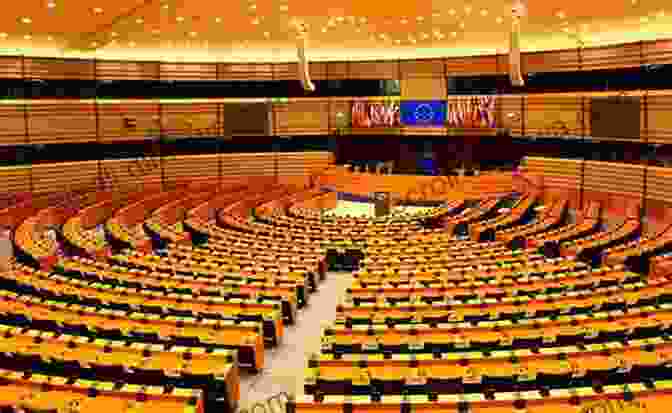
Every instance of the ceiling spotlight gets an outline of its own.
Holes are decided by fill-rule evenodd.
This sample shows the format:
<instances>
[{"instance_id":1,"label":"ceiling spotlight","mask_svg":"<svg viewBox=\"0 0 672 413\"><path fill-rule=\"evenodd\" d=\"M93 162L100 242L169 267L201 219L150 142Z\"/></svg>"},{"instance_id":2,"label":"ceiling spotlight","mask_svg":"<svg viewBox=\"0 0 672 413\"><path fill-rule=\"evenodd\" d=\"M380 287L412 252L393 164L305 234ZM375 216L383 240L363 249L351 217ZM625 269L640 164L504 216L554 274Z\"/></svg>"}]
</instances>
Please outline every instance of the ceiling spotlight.
<instances>
[{"instance_id":1,"label":"ceiling spotlight","mask_svg":"<svg viewBox=\"0 0 672 413\"><path fill-rule=\"evenodd\" d=\"M118 35L118 33L114 32L112 32L110 33L111 37L117 37Z\"/></svg>"},{"instance_id":2,"label":"ceiling spotlight","mask_svg":"<svg viewBox=\"0 0 672 413\"><path fill-rule=\"evenodd\" d=\"M137 18L139 19L136 19L136 23L139 24L141 24L145 21L141 18Z\"/></svg>"},{"instance_id":3,"label":"ceiling spotlight","mask_svg":"<svg viewBox=\"0 0 672 413\"><path fill-rule=\"evenodd\" d=\"M56 3L52 1L50 1L47 3L47 7L50 8L54 8L56 7Z\"/></svg>"},{"instance_id":4,"label":"ceiling spotlight","mask_svg":"<svg viewBox=\"0 0 672 413\"><path fill-rule=\"evenodd\" d=\"M638 3L638 0L631 0L631 2L634 6L635 5Z\"/></svg>"},{"instance_id":5,"label":"ceiling spotlight","mask_svg":"<svg viewBox=\"0 0 672 413\"><path fill-rule=\"evenodd\" d=\"M215 20L216 23L220 23L222 21L221 17L216 17Z\"/></svg>"},{"instance_id":6,"label":"ceiling spotlight","mask_svg":"<svg viewBox=\"0 0 672 413\"><path fill-rule=\"evenodd\" d=\"M458 36L457 35L457 34L454 30L452 33L451 31L451 36L454 37Z\"/></svg>"},{"instance_id":7,"label":"ceiling spotlight","mask_svg":"<svg viewBox=\"0 0 672 413\"><path fill-rule=\"evenodd\" d=\"M169 5L167 4L165 4L161 7L164 9L168 9L169 7Z\"/></svg>"},{"instance_id":8,"label":"ceiling spotlight","mask_svg":"<svg viewBox=\"0 0 672 413\"><path fill-rule=\"evenodd\" d=\"M98 47L98 42L95 41L91 43L91 47Z\"/></svg>"},{"instance_id":9,"label":"ceiling spotlight","mask_svg":"<svg viewBox=\"0 0 672 413\"><path fill-rule=\"evenodd\" d=\"M589 29L589 24L585 24L585 23L581 25L582 29L583 31L584 29L584 31Z\"/></svg>"},{"instance_id":10,"label":"ceiling spotlight","mask_svg":"<svg viewBox=\"0 0 672 413\"><path fill-rule=\"evenodd\" d=\"M360 17L359 22L362 23L366 23L367 20L366 17Z\"/></svg>"},{"instance_id":11,"label":"ceiling spotlight","mask_svg":"<svg viewBox=\"0 0 672 413\"><path fill-rule=\"evenodd\" d=\"M440 17L440 13L433 13L432 16L434 18L438 18Z\"/></svg>"},{"instance_id":12,"label":"ceiling spotlight","mask_svg":"<svg viewBox=\"0 0 672 413\"><path fill-rule=\"evenodd\" d=\"M465 6L464 8L465 12L467 15L471 13L472 9L472 7L470 6Z\"/></svg>"},{"instance_id":13,"label":"ceiling spotlight","mask_svg":"<svg viewBox=\"0 0 672 413\"><path fill-rule=\"evenodd\" d=\"M665 17L665 12L662 10L661 10L657 13L657 17Z\"/></svg>"},{"instance_id":14,"label":"ceiling spotlight","mask_svg":"<svg viewBox=\"0 0 672 413\"><path fill-rule=\"evenodd\" d=\"M8 34L4 32L3 32L1 33L0 34L0 38L4 39L8 37Z\"/></svg>"},{"instance_id":15,"label":"ceiling spotlight","mask_svg":"<svg viewBox=\"0 0 672 413\"><path fill-rule=\"evenodd\" d=\"M379 36L381 39L385 39L386 36L384 36L386 35L381 33Z\"/></svg>"},{"instance_id":16,"label":"ceiling spotlight","mask_svg":"<svg viewBox=\"0 0 672 413\"><path fill-rule=\"evenodd\" d=\"M33 21L28 17L23 17L22 19L21 17L21 22L25 24L29 24Z\"/></svg>"},{"instance_id":17,"label":"ceiling spotlight","mask_svg":"<svg viewBox=\"0 0 672 413\"><path fill-rule=\"evenodd\" d=\"M454 9L449 9L448 13L450 14L448 15L454 16L456 14L456 10Z\"/></svg>"},{"instance_id":18,"label":"ceiling spotlight","mask_svg":"<svg viewBox=\"0 0 672 413\"><path fill-rule=\"evenodd\" d=\"M251 4L250 7L251 10L255 10L257 8L256 4Z\"/></svg>"},{"instance_id":19,"label":"ceiling spotlight","mask_svg":"<svg viewBox=\"0 0 672 413\"><path fill-rule=\"evenodd\" d=\"M417 16L416 19L419 23L420 22L424 21L424 17L422 16Z\"/></svg>"},{"instance_id":20,"label":"ceiling spotlight","mask_svg":"<svg viewBox=\"0 0 672 413\"><path fill-rule=\"evenodd\" d=\"M286 12L288 10L288 6L286 5L281 5L280 7L280 11Z\"/></svg>"},{"instance_id":21,"label":"ceiling spotlight","mask_svg":"<svg viewBox=\"0 0 672 413\"><path fill-rule=\"evenodd\" d=\"M47 40L50 41L54 40L53 39L53 36L49 35L48 37L47 35Z\"/></svg>"},{"instance_id":22,"label":"ceiling spotlight","mask_svg":"<svg viewBox=\"0 0 672 413\"><path fill-rule=\"evenodd\" d=\"M562 11L558 11L557 13L556 11L556 16L559 18L564 19L566 16L564 12Z\"/></svg>"},{"instance_id":23,"label":"ceiling spotlight","mask_svg":"<svg viewBox=\"0 0 672 413\"><path fill-rule=\"evenodd\" d=\"M340 16L338 16L337 18L336 16L336 21L341 22L345 21L344 20L344 17Z\"/></svg>"},{"instance_id":24,"label":"ceiling spotlight","mask_svg":"<svg viewBox=\"0 0 672 413\"><path fill-rule=\"evenodd\" d=\"M269 38L270 36L270 32L264 32L264 37Z\"/></svg>"},{"instance_id":25,"label":"ceiling spotlight","mask_svg":"<svg viewBox=\"0 0 672 413\"><path fill-rule=\"evenodd\" d=\"M152 32L152 34L156 35L160 33L161 32L157 29L154 29L150 32Z\"/></svg>"},{"instance_id":26,"label":"ceiling spotlight","mask_svg":"<svg viewBox=\"0 0 672 413\"><path fill-rule=\"evenodd\" d=\"M131 41L128 43L129 47L135 47L136 45L136 43L132 41Z\"/></svg>"},{"instance_id":27,"label":"ceiling spotlight","mask_svg":"<svg viewBox=\"0 0 672 413\"><path fill-rule=\"evenodd\" d=\"M325 27L324 27L320 30L324 33L328 32L327 31L327 28Z\"/></svg>"},{"instance_id":28,"label":"ceiling spotlight","mask_svg":"<svg viewBox=\"0 0 672 413\"><path fill-rule=\"evenodd\" d=\"M488 11L484 9L480 11L481 16L486 16L488 15Z\"/></svg>"},{"instance_id":29,"label":"ceiling spotlight","mask_svg":"<svg viewBox=\"0 0 672 413\"><path fill-rule=\"evenodd\" d=\"M500 24L503 22L503 18L501 17L497 17L496 20L497 23Z\"/></svg>"},{"instance_id":30,"label":"ceiling spotlight","mask_svg":"<svg viewBox=\"0 0 672 413\"><path fill-rule=\"evenodd\" d=\"M95 7L94 9L93 7L93 12L96 14L101 14L103 11L103 9L99 7Z\"/></svg>"},{"instance_id":31,"label":"ceiling spotlight","mask_svg":"<svg viewBox=\"0 0 672 413\"><path fill-rule=\"evenodd\" d=\"M403 24L407 24L408 22L409 21L405 18L404 18L400 20L400 23Z\"/></svg>"},{"instance_id":32,"label":"ceiling spotlight","mask_svg":"<svg viewBox=\"0 0 672 413\"><path fill-rule=\"evenodd\" d=\"M33 39L32 38L32 36L28 34L26 35L24 35L24 39L27 40Z\"/></svg>"},{"instance_id":33,"label":"ceiling spotlight","mask_svg":"<svg viewBox=\"0 0 672 413\"><path fill-rule=\"evenodd\" d=\"M182 22L186 19L185 18L181 16L177 16L179 17L176 17L176 21L181 22Z\"/></svg>"},{"instance_id":34,"label":"ceiling spotlight","mask_svg":"<svg viewBox=\"0 0 672 413\"><path fill-rule=\"evenodd\" d=\"M189 31L189 36L194 37L198 36L197 35L197 33L193 31L191 31L190 33Z\"/></svg>"},{"instance_id":35,"label":"ceiling spotlight","mask_svg":"<svg viewBox=\"0 0 672 413\"><path fill-rule=\"evenodd\" d=\"M408 40L413 44L415 44L418 42L414 39L412 38Z\"/></svg>"},{"instance_id":36,"label":"ceiling spotlight","mask_svg":"<svg viewBox=\"0 0 672 413\"><path fill-rule=\"evenodd\" d=\"M258 25L260 21L259 20L258 18L254 18L252 21L252 24L257 25Z\"/></svg>"},{"instance_id":37,"label":"ceiling spotlight","mask_svg":"<svg viewBox=\"0 0 672 413\"><path fill-rule=\"evenodd\" d=\"M360 33L361 32L361 28L358 27L354 30L358 33Z\"/></svg>"},{"instance_id":38,"label":"ceiling spotlight","mask_svg":"<svg viewBox=\"0 0 672 413\"><path fill-rule=\"evenodd\" d=\"M395 41L396 44L400 44L401 42L402 41L398 39L396 40Z\"/></svg>"},{"instance_id":39,"label":"ceiling spotlight","mask_svg":"<svg viewBox=\"0 0 672 413\"><path fill-rule=\"evenodd\" d=\"M335 24L336 24L334 20L329 20L328 22L328 26L332 26L331 27L335 26Z\"/></svg>"},{"instance_id":40,"label":"ceiling spotlight","mask_svg":"<svg viewBox=\"0 0 672 413\"><path fill-rule=\"evenodd\" d=\"M465 24L464 22L460 22L459 25L459 26L462 30L463 28L464 30Z\"/></svg>"},{"instance_id":41,"label":"ceiling spotlight","mask_svg":"<svg viewBox=\"0 0 672 413\"><path fill-rule=\"evenodd\" d=\"M426 39L430 36L426 33L421 33L421 34L422 39Z\"/></svg>"},{"instance_id":42,"label":"ceiling spotlight","mask_svg":"<svg viewBox=\"0 0 672 413\"><path fill-rule=\"evenodd\" d=\"M565 33L569 32L569 28L568 27L564 27L563 29L562 27L562 31L566 32Z\"/></svg>"}]
</instances>

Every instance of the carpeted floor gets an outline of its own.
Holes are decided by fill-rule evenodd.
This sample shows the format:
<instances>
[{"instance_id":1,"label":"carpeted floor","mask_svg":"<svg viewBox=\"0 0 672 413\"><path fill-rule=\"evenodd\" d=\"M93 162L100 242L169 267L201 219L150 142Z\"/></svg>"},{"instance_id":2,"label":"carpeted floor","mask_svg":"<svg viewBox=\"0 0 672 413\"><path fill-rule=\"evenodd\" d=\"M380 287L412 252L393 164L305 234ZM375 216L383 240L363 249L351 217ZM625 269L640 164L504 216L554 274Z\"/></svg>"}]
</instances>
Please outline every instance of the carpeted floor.
<instances>
[{"instance_id":1,"label":"carpeted floor","mask_svg":"<svg viewBox=\"0 0 672 413\"><path fill-rule=\"evenodd\" d=\"M266 351L266 366L260 374L250 376L241 371L241 395L240 408L248 408L254 403L265 399L279 392L285 392L299 396L303 394L304 373L307 363L308 354L319 352L322 327L334 322L337 304L342 302L346 289L352 285L353 278L351 273L343 273L329 272L325 280L319 286L319 291L310 295L308 306L299 312L298 321L295 325L286 327L284 340L277 348Z\"/></svg>"}]
</instances>

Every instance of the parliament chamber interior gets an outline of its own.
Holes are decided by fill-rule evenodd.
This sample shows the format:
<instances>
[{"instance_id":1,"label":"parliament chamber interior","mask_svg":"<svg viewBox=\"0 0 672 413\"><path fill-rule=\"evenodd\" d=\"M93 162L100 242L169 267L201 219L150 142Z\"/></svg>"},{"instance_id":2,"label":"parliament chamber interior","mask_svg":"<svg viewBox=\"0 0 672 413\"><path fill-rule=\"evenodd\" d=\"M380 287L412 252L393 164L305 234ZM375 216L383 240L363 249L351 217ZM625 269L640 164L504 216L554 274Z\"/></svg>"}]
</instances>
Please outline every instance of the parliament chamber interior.
<instances>
[{"instance_id":1,"label":"parliament chamber interior","mask_svg":"<svg viewBox=\"0 0 672 413\"><path fill-rule=\"evenodd\" d=\"M0 27L0 413L612 413L660 413L672 403L672 35L672 7L662 0L504 2L484 0L442 3L279 0L220 2L161 0L42 0L6 4Z\"/></svg>"}]
</instances>

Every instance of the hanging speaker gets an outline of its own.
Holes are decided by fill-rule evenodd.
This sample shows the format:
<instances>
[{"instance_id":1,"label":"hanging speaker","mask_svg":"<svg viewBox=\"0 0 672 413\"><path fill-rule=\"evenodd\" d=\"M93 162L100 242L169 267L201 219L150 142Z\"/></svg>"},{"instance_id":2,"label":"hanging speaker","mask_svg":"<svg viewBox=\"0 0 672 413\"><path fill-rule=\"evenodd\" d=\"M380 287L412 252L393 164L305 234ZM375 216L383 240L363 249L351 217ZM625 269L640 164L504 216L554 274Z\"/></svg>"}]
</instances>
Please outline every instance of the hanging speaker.
<instances>
[{"instance_id":1,"label":"hanging speaker","mask_svg":"<svg viewBox=\"0 0 672 413\"><path fill-rule=\"evenodd\" d=\"M311 92L315 91L315 86L310 78L309 71L309 63L305 55L305 51L307 44L307 34L304 27L300 25L297 25L297 29L298 33L297 38L297 45L298 67L300 81L304 90Z\"/></svg>"},{"instance_id":2,"label":"hanging speaker","mask_svg":"<svg viewBox=\"0 0 672 413\"><path fill-rule=\"evenodd\" d=\"M517 87L524 86L524 82L521 71L520 40L520 19L525 15L526 11L524 4L519 1L512 6L512 27L510 37L509 66L509 76L512 85Z\"/></svg>"}]
</instances>

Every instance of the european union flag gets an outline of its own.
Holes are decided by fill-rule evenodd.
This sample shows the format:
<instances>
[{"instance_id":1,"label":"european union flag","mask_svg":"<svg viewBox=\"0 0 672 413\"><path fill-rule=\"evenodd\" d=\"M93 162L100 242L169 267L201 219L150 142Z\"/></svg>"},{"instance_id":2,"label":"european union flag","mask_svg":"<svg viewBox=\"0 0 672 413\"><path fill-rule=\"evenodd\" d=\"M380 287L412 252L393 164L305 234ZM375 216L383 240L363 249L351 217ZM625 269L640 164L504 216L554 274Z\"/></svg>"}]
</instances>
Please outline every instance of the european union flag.
<instances>
[{"instance_id":1,"label":"european union flag","mask_svg":"<svg viewBox=\"0 0 672 413\"><path fill-rule=\"evenodd\" d=\"M401 121L403 125L418 126L443 126L446 120L446 101L402 101L400 109L401 113Z\"/></svg>"}]
</instances>

